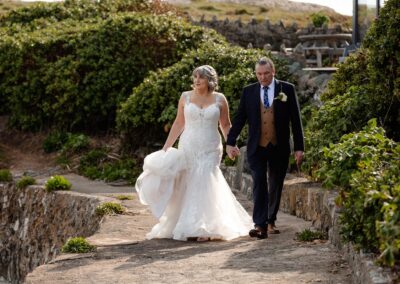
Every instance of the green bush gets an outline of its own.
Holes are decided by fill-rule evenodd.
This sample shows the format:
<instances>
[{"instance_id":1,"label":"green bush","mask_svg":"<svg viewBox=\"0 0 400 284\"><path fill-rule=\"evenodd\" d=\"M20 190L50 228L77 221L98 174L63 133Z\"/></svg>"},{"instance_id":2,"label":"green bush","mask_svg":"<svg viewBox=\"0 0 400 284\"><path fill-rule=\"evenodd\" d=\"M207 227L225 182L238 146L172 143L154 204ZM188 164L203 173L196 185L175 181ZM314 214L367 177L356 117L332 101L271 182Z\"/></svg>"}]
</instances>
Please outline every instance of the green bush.
<instances>
[{"instance_id":1,"label":"green bush","mask_svg":"<svg viewBox=\"0 0 400 284\"><path fill-rule=\"evenodd\" d=\"M329 17L321 13L314 13L312 14L311 15L311 20L315 28L316 27L321 27L325 25L328 25L329 21Z\"/></svg>"},{"instance_id":2,"label":"green bush","mask_svg":"<svg viewBox=\"0 0 400 284\"><path fill-rule=\"evenodd\" d=\"M214 67L219 75L219 91L225 94L227 98L233 113L237 106L243 88L246 84L257 81L254 75L254 66L257 59L265 55L264 51L253 49L245 49L224 44L214 44L208 43L195 51L190 52L179 62L169 67L151 73L138 87L134 88L133 93L121 106L117 114L117 124L119 130L127 140L126 144L133 148L144 143L163 140L163 130L165 126L171 125L176 115L176 109L178 101L182 92L191 89L192 80L191 75L194 68L204 64L208 64ZM276 64L278 78L286 80L289 76L285 61L278 58L273 58Z\"/></svg>"},{"instance_id":3,"label":"green bush","mask_svg":"<svg viewBox=\"0 0 400 284\"><path fill-rule=\"evenodd\" d=\"M43 150L47 153L55 152L62 149L63 145L64 145L68 138L68 137L67 133L58 131L56 131L48 134L48 135L43 142Z\"/></svg>"},{"instance_id":4,"label":"green bush","mask_svg":"<svg viewBox=\"0 0 400 284\"><path fill-rule=\"evenodd\" d=\"M134 159L127 157L113 158L109 156L106 150L102 149L93 149L81 157L78 169L79 173L89 178L94 179L101 179L107 181L126 180L130 183L133 184L141 172L141 168L137 164L137 163Z\"/></svg>"},{"instance_id":5,"label":"green bush","mask_svg":"<svg viewBox=\"0 0 400 284\"><path fill-rule=\"evenodd\" d=\"M311 118L308 119L305 130L306 159L303 165L303 170L312 176L315 176L315 172L319 167L321 159L323 155L323 148L327 146L331 143L337 143L343 135L351 132L361 130L368 120L377 116L376 108L370 101L369 81L368 76L365 72L368 62L368 58L365 51L360 51L346 60L346 62L340 65L339 69L328 84L328 87L321 97L323 104L320 108L311 110Z\"/></svg>"},{"instance_id":6,"label":"green bush","mask_svg":"<svg viewBox=\"0 0 400 284\"><path fill-rule=\"evenodd\" d=\"M114 126L116 106L129 96L133 87L141 83L149 71L168 66L180 60L185 52L209 41L224 42L223 38L214 31L192 25L182 20L169 16L158 16L134 13L109 15L106 19L98 18L89 18L81 21L69 19L29 32L14 33L0 37L0 74L1 112L10 114L10 125L26 130L38 130L48 127L54 127L64 131L79 130L88 130L93 131L107 129Z\"/></svg>"},{"instance_id":7,"label":"green bush","mask_svg":"<svg viewBox=\"0 0 400 284\"><path fill-rule=\"evenodd\" d=\"M101 216L115 214L122 214L125 210L125 209L121 204L112 202L107 202L100 205L96 208L96 213Z\"/></svg>"},{"instance_id":8,"label":"green bush","mask_svg":"<svg viewBox=\"0 0 400 284\"><path fill-rule=\"evenodd\" d=\"M26 188L27 186L36 184L36 180L32 177L28 176L23 176L16 184L17 188L20 189Z\"/></svg>"},{"instance_id":9,"label":"green bush","mask_svg":"<svg viewBox=\"0 0 400 284\"><path fill-rule=\"evenodd\" d=\"M88 241L85 238L81 237L76 237L68 240L66 244L62 247L61 251L64 253L86 253L94 251L97 248L93 245L90 245Z\"/></svg>"},{"instance_id":10,"label":"green bush","mask_svg":"<svg viewBox=\"0 0 400 284\"><path fill-rule=\"evenodd\" d=\"M400 263L399 243L400 237L399 217L395 210L399 208L400 190L400 179L399 175L400 163L400 144L386 137L383 128L377 127L376 120L371 120L362 131L348 134L343 136L339 143L331 145L324 150L324 157L321 163L321 167L317 173L320 179L329 187L340 186L341 190L338 201L343 211L340 217L342 226L342 235L346 241L351 241L363 249L382 254L380 259L383 264L392 266Z\"/></svg>"},{"instance_id":11,"label":"green bush","mask_svg":"<svg viewBox=\"0 0 400 284\"><path fill-rule=\"evenodd\" d=\"M45 189L49 192L57 190L70 190L72 186L72 185L65 177L61 176L55 175L46 181L45 185Z\"/></svg>"},{"instance_id":12,"label":"green bush","mask_svg":"<svg viewBox=\"0 0 400 284\"><path fill-rule=\"evenodd\" d=\"M371 92L369 100L374 104L379 114L379 120L386 130L388 136L400 142L400 48L400 34L397 29L400 25L400 6L398 0L388 0L379 12L379 16L368 31L362 43L364 47L368 49L369 55L368 73L371 78L371 84L373 87L373 92Z\"/></svg>"},{"instance_id":13,"label":"green bush","mask_svg":"<svg viewBox=\"0 0 400 284\"><path fill-rule=\"evenodd\" d=\"M0 27L9 27L13 25L17 25L28 26L32 29L40 27L68 19L81 20L96 17L106 18L113 14L123 12L142 12L158 14L164 14L176 11L171 5L158 1L136 0L102 0L98 1L84 0L67 0L60 3L36 3L28 7L23 7L16 9L1 17L0 18Z\"/></svg>"},{"instance_id":14,"label":"green bush","mask_svg":"<svg viewBox=\"0 0 400 284\"><path fill-rule=\"evenodd\" d=\"M0 182L11 182L13 179L12 175L10 171L11 170L5 169L0 169Z\"/></svg>"}]
</instances>

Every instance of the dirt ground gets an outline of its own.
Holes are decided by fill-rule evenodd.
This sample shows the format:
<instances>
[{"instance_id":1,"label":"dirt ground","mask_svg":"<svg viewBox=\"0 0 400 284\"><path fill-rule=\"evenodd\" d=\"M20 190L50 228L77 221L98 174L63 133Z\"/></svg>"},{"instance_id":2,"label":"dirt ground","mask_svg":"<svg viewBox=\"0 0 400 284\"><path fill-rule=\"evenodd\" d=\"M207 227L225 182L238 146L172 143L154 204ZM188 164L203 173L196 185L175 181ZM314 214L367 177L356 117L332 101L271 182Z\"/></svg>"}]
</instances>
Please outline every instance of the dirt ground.
<instances>
[{"instance_id":1,"label":"dirt ground","mask_svg":"<svg viewBox=\"0 0 400 284\"><path fill-rule=\"evenodd\" d=\"M108 216L103 222L99 231L87 240L98 247L94 253L84 254L62 254L50 263L37 268L27 276L26 283L38 284L71 283L208 283L351 283L350 271L346 262L327 241L319 241L304 243L295 240L295 233L311 226L310 222L282 213L278 215L278 226L281 231L281 235L271 235L267 240L256 240L246 236L231 241L195 242L185 242L165 239L155 240L146 240L145 236L156 222L147 208L139 202L133 187L113 187L102 182L95 182L74 174L68 174L68 178L73 184L72 190L92 195L113 196L120 193L133 195L135 199L121 202L129 210L123 215ZM39 181L46 180L46 172L56 168L55 156L44 153L41 147L44 137L37 135L5 132L4 119L0 118L0 149L2 163L6 163L15 174L31 171L41 173ZM241 193L235 192L237 197L249 213L252 209L252 204Z\"/></svg>"},{"instance_id":2,"label":"dirt ground","mask_svg":"<svg viewBox=\"0 0 400 284\"><path fill-rule=\"evenodd\" d=\"M141 205L132 187L121 187L118 193L100 182L94 184L89 180L91 191L85 189L86 193L112 197L120 193L133 195L135 199L121 202L129 210L123 215L108 216L103 222L99 231L88 239L90 243L97 246L97 252L77 255L71 254L62 254L49 264L38 267L27 276L26 283L38 284L57 283L206 283L351 283L350 271L346 262L327 241L318 241L306 243L295 240L295 234L311 226L310 222L282 213L278 215L278 226L281 231L281 235L271 235L267 240L256 240L246 236L231 241L193 242L185 242L166 239L146 240L145 236L156 222L146 206ZM85 188L85 178L72 176L73 190L80 191ZM236 196L249 213L253 205L241 193L235 192Z\"/></svg>"}]
</instances>

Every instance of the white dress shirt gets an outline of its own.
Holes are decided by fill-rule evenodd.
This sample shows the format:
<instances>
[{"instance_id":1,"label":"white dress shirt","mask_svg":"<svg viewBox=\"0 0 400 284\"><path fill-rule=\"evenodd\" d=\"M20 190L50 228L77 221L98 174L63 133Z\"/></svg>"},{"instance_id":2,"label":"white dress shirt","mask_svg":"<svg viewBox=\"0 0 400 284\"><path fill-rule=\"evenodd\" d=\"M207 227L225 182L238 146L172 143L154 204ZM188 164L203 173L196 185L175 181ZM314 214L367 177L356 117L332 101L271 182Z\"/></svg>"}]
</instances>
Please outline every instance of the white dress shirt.
<instances>
[{"instance_id":1,"label":"white dress shirt","mask_svg":"<svg viewBox=\"0 0 400 284\"><path fill-rule=\"evenodd\" d=\"M272 106L274 98L275 88L275 80L274 78L269 86L268 84L268 95L269 105ZM264 90L262 85L260 85L260 94L261 102L263 105L264 101Z\"/></svg>"}]
</instances>

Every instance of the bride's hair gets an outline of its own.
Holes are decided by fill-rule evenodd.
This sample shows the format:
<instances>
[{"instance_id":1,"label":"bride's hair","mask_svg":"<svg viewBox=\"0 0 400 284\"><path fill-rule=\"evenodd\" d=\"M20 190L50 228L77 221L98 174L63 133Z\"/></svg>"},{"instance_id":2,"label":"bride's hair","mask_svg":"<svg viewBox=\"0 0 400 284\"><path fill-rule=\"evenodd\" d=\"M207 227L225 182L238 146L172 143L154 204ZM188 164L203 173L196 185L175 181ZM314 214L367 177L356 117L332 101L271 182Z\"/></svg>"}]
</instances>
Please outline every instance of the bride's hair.
<instances>
[{"instance_id":1,"label":"bride's hair","mask_svg":"<svg viewBox=\"0 0 400 284\"><path fill-rule=\"evenodd\" d=\"M192 76L198 75L202 78L207 78L208 82L208 90L211 92L218 89L218 76L215 70L212 66L208 65L203 65L194 69L193 73L192 71ZM192 84L192 88L194 87Z\"/></svg>"}]
</instances>

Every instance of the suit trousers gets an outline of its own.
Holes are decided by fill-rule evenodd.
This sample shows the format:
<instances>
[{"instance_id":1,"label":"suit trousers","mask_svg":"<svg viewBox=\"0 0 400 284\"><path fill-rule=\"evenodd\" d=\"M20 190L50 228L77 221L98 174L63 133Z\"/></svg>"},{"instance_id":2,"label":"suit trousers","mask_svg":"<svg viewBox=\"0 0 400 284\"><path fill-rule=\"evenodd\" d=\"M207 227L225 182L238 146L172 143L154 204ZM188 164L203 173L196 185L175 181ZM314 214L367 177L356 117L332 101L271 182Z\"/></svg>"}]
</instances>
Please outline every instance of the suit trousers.
<instances>
[{"instance_id":1,"label":"suit trousers","mask_svg":"<svg viewBox=\"0 0 400 284\"><path fill-rule=\"evenodd\" d=\"M250 156L248 160L252 175L253 181L253 221L256 226L260 226L262 228L266 228L267 224L274 224L276 220L276 216L279 209L280 202L283 185L284 180L288 166L289 155L285 154L279 153L278 148L270 143L266 147L258 146L254 155Z\"/></svg>"}]
</instances>

